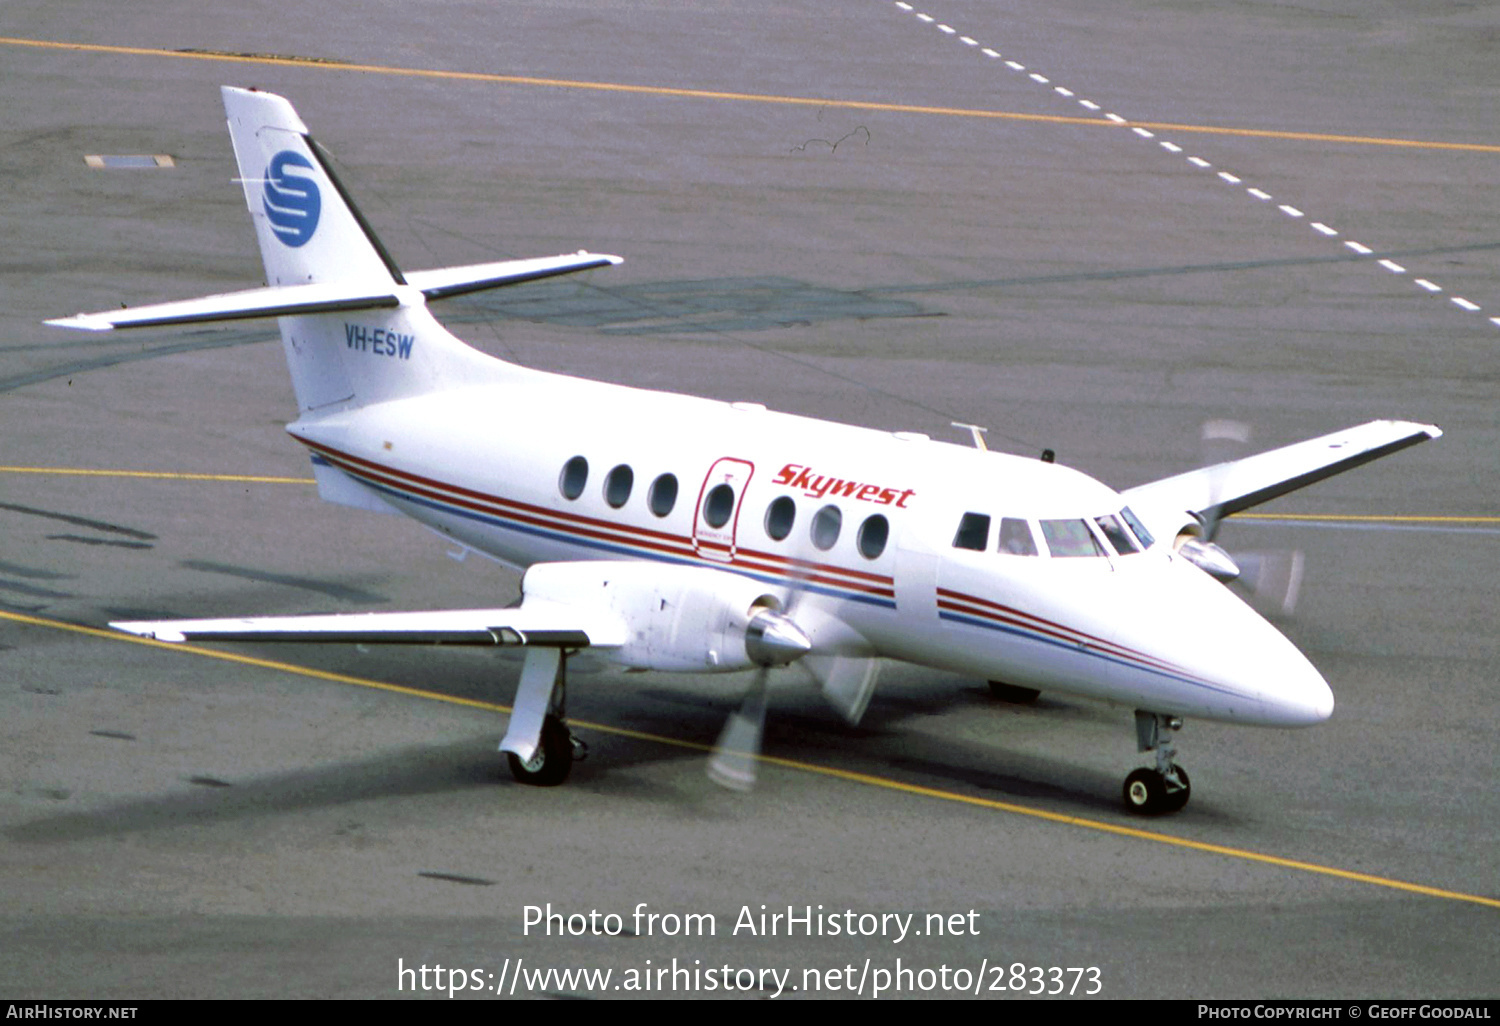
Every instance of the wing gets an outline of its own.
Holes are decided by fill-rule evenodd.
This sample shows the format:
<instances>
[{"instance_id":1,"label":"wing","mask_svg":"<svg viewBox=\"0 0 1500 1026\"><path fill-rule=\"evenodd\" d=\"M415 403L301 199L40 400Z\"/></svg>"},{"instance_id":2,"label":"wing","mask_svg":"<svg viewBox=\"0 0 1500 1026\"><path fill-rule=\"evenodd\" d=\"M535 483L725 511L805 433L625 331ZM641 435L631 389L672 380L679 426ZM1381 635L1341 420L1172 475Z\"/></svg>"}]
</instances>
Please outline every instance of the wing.
<instances>
[{"instance_id":1,"label":"wing","mask_svg":"<svg viewBox=\"0 0 1500 1026\"><path fill-rule=\"evenodd\" d=\"M623 623L607 610L580 609L559 603L529 602L522 608L480 609L214 619L116 622L109 624L115 629L161 641L254 641L556 647L560 648L619 647L627 640Z\"/></svg>"},{"instance_id":2,"label":"wing","mask_svg":"<svg viewBox=\"0 0 1500 1026\"><path fill-rule=\"evenodd\" d=\"M1442 434L1436 426L1397 421L1376 421L1256 455L1173 476L1126 490L1123 494L1131 504L1164 511L1182 511L1212 518L1231 515Z\"/></svg>"}]
</instances>

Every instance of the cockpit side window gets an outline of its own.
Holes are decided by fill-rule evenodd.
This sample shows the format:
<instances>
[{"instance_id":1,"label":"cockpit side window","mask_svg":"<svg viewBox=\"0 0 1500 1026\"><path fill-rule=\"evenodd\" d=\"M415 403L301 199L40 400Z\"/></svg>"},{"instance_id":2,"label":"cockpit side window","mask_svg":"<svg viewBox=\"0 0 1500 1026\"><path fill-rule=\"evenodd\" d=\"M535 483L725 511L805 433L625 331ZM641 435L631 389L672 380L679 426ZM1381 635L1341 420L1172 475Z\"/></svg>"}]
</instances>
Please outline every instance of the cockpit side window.
<instances>
[{"instance_id":1,"label":"cockpit side window","mask_svg":"<svg viewBox=\"0 0 1500 1026\"><path fill-rule=\"evenodd\" d=\"M1109 542L1120 555L1132 554L1140 550L1139 546L1118 518L1112 514L1099 517L1095 517L1095 521Z\"/></svg>"},{"instance_id":2,"label":"cockpit side window","mask_svg":"<svg viewBox=\"0 0 1500 1026\"><path fill-rule=\"evenodd\" d=\"M974 513L964 513L952 544L956 548L984 551L988 548L988 543L991 519L989 515Z\"/></svg>"},{"instance_id":3,"label":"cockpit side window","mask_svg":"<svg viewBox=\"0 0 1500 1026\"><path fill-rule=\"evenodd\" d=\"M1121 512L1120 516L1127 522L1143 546L1149 549L1154 542L1153 537L1129 507L1125 507Z\"/></svg>"},{"instance_id":4,"label":"cockpit side window","mask_svg":"<svg viewBox=\"0 0 1500 1026\"><path fill-rule=\"evenodd\" d=\"M1081 519L1074 520L1041 520L1041 527L1052 557L1080 557L1103 556L1104 552L1085 521Z\"/></svg>"},{"instance_id":5,"label":"cockpit side window","mask_svg":"<svg viewBox=\"0 0 1500 1026\"><path fill-rule=\"evenodd\" d=\"M1039 555L1029 523L1023 519L1005 517L1001 521L999 536L999 551L1003 554L1034 556Z\"/></svg>"}]
</instances>

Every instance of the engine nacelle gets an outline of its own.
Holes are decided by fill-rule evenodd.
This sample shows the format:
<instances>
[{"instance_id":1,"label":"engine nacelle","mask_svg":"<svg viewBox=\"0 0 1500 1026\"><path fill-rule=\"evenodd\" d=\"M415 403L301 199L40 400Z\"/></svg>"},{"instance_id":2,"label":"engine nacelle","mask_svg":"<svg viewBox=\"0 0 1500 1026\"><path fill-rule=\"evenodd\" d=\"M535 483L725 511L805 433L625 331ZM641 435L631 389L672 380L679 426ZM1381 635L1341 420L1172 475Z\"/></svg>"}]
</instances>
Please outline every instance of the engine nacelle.
<instances>
[{"instance_id":1,"label":"engine nacelle","mask_svg":"<svg viewBox=\"0 0 1500 1026\"><path fill-rule=\"evenodd\" d=\"M663 671L727 672L792 661L797 640L780 640L796 627L779 614L782 604L772 587L731 572L702 567L674 566L642 562L573 562L540 564L527 571L522 582L523 606L534 603L555 603L576 608L583 606L610 611L625 626L626 642L619 648L599 649L599 655L630 668Z\"/></svg>"}]
</instances>

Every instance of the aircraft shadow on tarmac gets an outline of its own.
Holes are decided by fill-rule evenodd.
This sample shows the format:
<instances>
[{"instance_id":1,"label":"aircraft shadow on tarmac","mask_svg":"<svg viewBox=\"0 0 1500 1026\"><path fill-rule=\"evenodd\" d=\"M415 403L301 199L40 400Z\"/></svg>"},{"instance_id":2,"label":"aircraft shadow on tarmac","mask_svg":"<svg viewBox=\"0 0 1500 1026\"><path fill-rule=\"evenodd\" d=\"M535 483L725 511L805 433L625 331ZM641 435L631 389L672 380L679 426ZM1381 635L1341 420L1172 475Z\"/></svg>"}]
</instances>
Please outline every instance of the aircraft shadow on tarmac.
<instances>
[{"instance_id":1,"label":"aircraft shadow on tarmac","mask_svg":"<svg viewBox=\"0 0 1500 1026\"><path fill-rule=\"evenodd\" d=\"M1104 717L1112 710L1042 700L1024 708L996 703L983 688L950 680L931 680L876 696L862 725L851 727L823 705L811 686L779 688L768 716L766 752L772 756L896 779L923 787L951 787L1004 801L1039 801L1062 812L1117 815L1115 774L1006 749L1005 734L1042 729L1059 717ZM493 750L502 725L498 715L493 729L445 743L409 746L335 764L229 780L204 774L180 778L193 789L125 801L94 810L47 815L7 828L5 835L17 843L44 845L147 831L218 824L382 800L482 791L499 807L548 793L509 782L504 759ZM757 802L776 789L772 774L756 796L727 797L698 775L664 784L631 770L664 762L703 763L706 751L598 731L580 724L580 734L600 756L578 764L566 790L582 790L593 796L675 806L683 815L714 820L730 813L725 802ZM654 686L578 690L578 718L709 746L737 699L739 681L727 679L722 694ZM452 669L455 687L437 684L445 693L487 691L486 699L497 700L493 658L447 658L497 653L450 653L426 662L425 683L445 682ZM993 740L982 742L919 729L920 719L956 711L983 718ZM402 679L401 666L386 665L385 679ZM322 646L305 654L338 655ZM294 660L338 665L341 659ZM825 787L850 786L830 779Z\"/></svg>"},{"instance_id":2,"label":"aircraft shadow on tarmac","mask_svg":"<svg viewBox=\"0 0 1500 1026\"><path fill-rule=\"evenodd\" d=\"M501 318L595 329L605 335L653 335L686 332L738 332L810 325L829 321L937 316L914 301L879 295L870 291L834 288L777 276L661 281L603 288L585 283L519 285L506 290L453 300L439 309L440 318L454 324Z\"/></svg>"},{"instance_id":3,"label":"aircraft shadow on tarmac","mask_svg":"<svg viewBox=\"0 0 1500 1026\"><path fill-rule=\"evenodd\" d=\"M202 788L126 801L99 809L40 817L5 829L5 835L15 842L35 844L58 844L93 838L180 827L199 826L345 805L368 800L423 796L496 787L504 764L494 756L493 741L488 735L477 735L445 744L402 748L359 760L232 781L206 776L185 777L182 781Z\"/></svg>"}]
</instances>

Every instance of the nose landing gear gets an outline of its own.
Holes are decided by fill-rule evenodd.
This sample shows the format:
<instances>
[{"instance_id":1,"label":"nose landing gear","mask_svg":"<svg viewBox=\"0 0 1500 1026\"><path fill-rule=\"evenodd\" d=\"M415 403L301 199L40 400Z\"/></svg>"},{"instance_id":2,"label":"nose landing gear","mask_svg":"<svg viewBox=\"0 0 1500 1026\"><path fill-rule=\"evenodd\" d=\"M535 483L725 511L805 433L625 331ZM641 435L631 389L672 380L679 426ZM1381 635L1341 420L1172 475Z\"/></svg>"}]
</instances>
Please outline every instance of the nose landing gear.
<instances>
[{"instance_id":1,"label":"nose landing gear","mask_svg":"<svg viewBox=\"0 0 1500 1026\"><path fill-rule=\"evenodd\" d=\"M1181 718L1137 710L1135 716L1139 751L1156 751L1156 768L1140 768L1129 774L1124 781L1123 796L1126 807L1132 812L1141 815L1155 815L1176 812L1185 806L1191 794L1191 786L1187 773L1174 763L1176 752L1171 735L1182 726Z\"/></svg>"}]
</instances>

